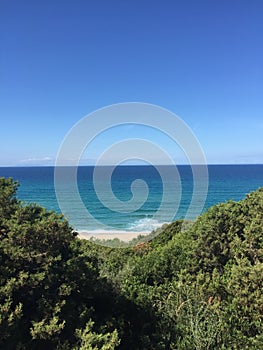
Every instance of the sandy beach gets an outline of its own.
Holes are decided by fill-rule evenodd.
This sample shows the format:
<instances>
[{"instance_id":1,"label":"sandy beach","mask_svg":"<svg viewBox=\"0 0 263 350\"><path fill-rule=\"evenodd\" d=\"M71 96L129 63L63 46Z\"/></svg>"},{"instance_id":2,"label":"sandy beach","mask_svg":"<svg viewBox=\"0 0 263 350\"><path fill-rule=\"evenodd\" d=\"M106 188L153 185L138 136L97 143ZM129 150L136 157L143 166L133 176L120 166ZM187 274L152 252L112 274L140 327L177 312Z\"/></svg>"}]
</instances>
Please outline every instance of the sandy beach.
<instances>
[{"instance_id":1,"label":"sandy beach","mask_svg":"<svg viewBox=\"0 0 263 350\"><path fill-rule=\"evenodd\" d=\"M140 235L146 235L150 234L150 232L146 232L128 231L101 231L97 230L99 231L78 231L78 237L81 239L89 239L93 238L103 240L108 240L116 238L120 239L121 241L128 242Z\"/></svg>"}]
</instances>

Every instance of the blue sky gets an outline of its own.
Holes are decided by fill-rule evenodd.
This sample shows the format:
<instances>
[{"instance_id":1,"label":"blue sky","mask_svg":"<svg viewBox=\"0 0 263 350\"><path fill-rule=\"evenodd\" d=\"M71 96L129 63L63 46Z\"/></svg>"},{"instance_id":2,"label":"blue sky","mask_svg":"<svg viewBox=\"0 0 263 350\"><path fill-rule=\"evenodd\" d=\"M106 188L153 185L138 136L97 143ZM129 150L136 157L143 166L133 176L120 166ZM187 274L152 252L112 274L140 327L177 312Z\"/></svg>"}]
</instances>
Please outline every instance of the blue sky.
<instances>
[{"instance_id":1,"label":"blue sky","mask_svg":"<svg viewBox=\"0 0 263 350\"><path fill-rule=\"evenodd\" d=\"M209 163L263 163L263 23L262 19L263 5L262 0L182 0L178 1L122 0L102 1L44 0L0 0L0 144L0 166L17 165L52 164L64 136L80 118L97 109L114 103L134 101L156 104L173 111L187 123L201 143ZM87 156L95 159L105 145L113 142L121 131L111 130L93 146ZM173 156L173 145L155 132L147 131L148 138L157 143L162 139L162 144L167 146L167 151ZM130 136L142 136L145 132L135 127Z\"/></svg>"}]
</instances>

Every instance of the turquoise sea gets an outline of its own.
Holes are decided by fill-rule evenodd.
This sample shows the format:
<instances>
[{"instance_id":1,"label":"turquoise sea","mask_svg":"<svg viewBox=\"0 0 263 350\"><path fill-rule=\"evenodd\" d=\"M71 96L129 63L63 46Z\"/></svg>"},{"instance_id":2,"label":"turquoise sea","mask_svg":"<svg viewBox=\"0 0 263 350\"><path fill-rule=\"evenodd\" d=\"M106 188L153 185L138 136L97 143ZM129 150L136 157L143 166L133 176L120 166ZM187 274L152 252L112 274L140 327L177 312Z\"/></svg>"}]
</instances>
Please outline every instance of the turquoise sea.
<instances>
[{"instance_id":1,"label":"turquoise sea","mask_svg":"<svg viewBox=\"0 0 263 350\"><path fill-rule=\"evenodd\" d=\"M111 192L121 205L121 210L115 210L110 201L112 197L107 193L108 189L106 185L103 194L106 204L102 202L96 193L93 180L94 166L82 166L78 168L77 177L77 184L81 200L89 215L82 211L78 210L78 206L69 190L68 182L63 183L68 208L68 212L63 211L75 229L95 232L100 229L109 230L148 232L166 222L171 221L171 217L166 214L174 210L174 215L173 219L184 218L190 205L193 192L193 176L191 167L187 165L177 166L179 178L175 180L171 174L169 178L169 165L165 170L168 175L164 181L168 181L168 193L163 197L164 186L162 179L155 166L118 166L114 169L110 181ZM263 165L208 165L209 174L208 191L204 204L199 209L203 212L216 203L232 200L241 200L246 194L263 186ZM54 167L0 167L0 177L11 177L20 183L18 194L19 199L28 203L36 203L61 213L54 186ZM135 198L135 210L124 211L126 204ZM143 180L144 184L138 184L136 193L132 193L132 183L138 179ZM100 171L102 188L103 192L103 172L107 173L107 167L102 167ZM144 196L145 183L148 188L148 195L145 201L141 203ZM177 204L179 208L172 208Z\"/></svg>"}]
</instances>

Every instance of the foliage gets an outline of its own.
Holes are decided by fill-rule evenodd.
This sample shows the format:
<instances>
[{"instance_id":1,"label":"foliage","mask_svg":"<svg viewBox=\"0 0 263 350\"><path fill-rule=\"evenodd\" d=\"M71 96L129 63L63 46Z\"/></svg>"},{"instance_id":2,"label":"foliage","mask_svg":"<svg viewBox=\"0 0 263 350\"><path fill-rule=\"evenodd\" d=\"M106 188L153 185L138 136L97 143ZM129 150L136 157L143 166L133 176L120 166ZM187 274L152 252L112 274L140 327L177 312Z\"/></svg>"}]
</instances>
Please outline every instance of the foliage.
<instances>
[{"instance_id":1,"label":"foliage","mask_svg":"<svg viewBox=\"0 0 263 350\"><path fill-rule=\"evenodd\" d=\"M76 349L83 350L114 350L117 345L119 345L120 342L118 338L118 334L116 330L115 329L112 333L100 334L96 334L96 333L92 331L92 328L94 323L90 320L87 324L84 330L78 329L76 331L77 338L80 340L80 344L76 347Z\"/></svg>"},{"instance_id":2,"label":"foliage","mask_svg":"<svg viewBox=\"0 0 263 350\"><path fill-rule=\"evenodd\" d=\"M77 340L74 330L84 327L96 310L97 305L105 298L105 304L110 296L110 287L99 276L98 265L96 256L85 252L75 233L62 216L46 210L36 205L23 205L13 198L17 184L9 180L1 180L1 195L0 210L2 214L0 221L0 230L1 234L0 245L0 300L1 304L0 327L0 346L9 349L49 349L56 348L57 344L67 342L73 345ZM103 320L103 309L97 312Z\"/></svg>"},{"instance_id":3,"label":"foliage","mask_svg":"<svg viewBox=\"0 0 263 350\"><path fill-rule=\"evenodd\" d=\"M253 192L240 202L231 201L214 206L192 223L177 221L154 232L148 237L139 237L131 247L118 241L106 242L110 247L100 246L94 242L79 239L63 216L48 211L36 205L24 205L15 197L18 184L10 179L0 179L0 349L63 349L67 350L86 349L177 349L181 350L204 349L263 349L263 278L263 189ZM123 246L119 250L114 246Z\"/></svg>"}]
</instances>

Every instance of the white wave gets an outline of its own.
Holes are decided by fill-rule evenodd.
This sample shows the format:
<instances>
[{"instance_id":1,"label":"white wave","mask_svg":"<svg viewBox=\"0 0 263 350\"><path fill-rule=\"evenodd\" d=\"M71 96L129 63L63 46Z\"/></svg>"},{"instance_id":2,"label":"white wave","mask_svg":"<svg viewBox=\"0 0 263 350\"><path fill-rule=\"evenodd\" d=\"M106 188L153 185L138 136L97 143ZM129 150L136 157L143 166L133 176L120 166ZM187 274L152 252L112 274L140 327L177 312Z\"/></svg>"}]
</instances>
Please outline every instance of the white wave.
<instances>
[{"instance_id":1,"label":"white wave","mask_svg":"<svg viewBox=\"0 0 263 350\"><path fill-rule=\"evenodd\" d=\"M147 218L140 219L129 225L126 230L120 230L116 229L110 230L101 229L87 230L83 229L81 230L77 230L79 238L86 239L95 238L102 239L111 239L118 238L123 241L129 241L134 238L138 237L140 235L147 235L158 228L167 223L168 222L160 222L154 219L145 217Z\"/></svg>"},{"instance_id":2,"label":"white wave","mask_svg":"<svg viewBox=\"0 0 263 350\"><path fill-rule=\"evenodd\" d=\"M128 231L144 232L148 232L149 233L165 224L167 222L160 222L154 219L145 217L147 218L140 219L136 221L128 226Z\"/></svg>"}]
</instances>

